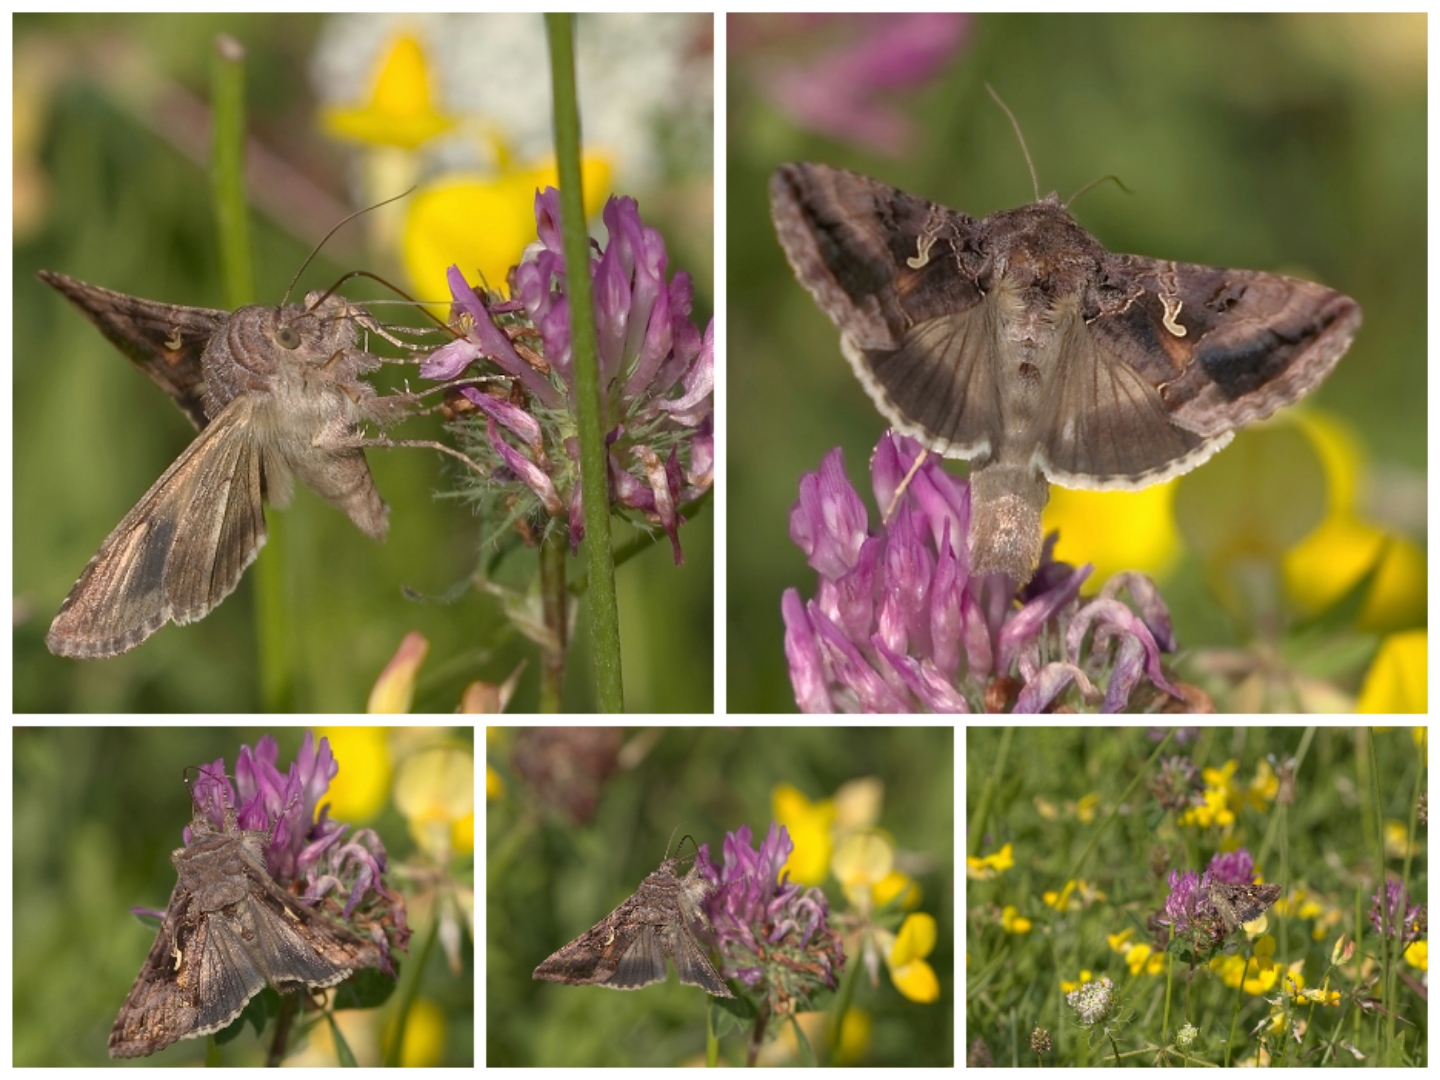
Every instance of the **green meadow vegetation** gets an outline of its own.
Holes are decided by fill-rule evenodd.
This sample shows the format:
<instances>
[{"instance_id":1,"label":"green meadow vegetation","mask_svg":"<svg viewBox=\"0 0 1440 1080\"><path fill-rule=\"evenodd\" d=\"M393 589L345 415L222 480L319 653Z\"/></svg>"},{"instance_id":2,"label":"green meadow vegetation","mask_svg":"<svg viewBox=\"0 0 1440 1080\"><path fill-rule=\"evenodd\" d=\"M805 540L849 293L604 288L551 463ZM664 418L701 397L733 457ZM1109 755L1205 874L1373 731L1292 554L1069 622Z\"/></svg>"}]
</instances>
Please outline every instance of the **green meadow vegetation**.
<instances>
[{"instance_id":1,"label":"green meadow vegetation","mask_svg":"<svg viewBox=\"0 0 1440 1080\"><path fill-rule=\"evenodd\" d=\"M1426 728L1034 728L967 728L966 1046L968 1064L1006 1066L1363 1066L1422 1067L1427 1060Z\"/></svg>"}]
</instances>

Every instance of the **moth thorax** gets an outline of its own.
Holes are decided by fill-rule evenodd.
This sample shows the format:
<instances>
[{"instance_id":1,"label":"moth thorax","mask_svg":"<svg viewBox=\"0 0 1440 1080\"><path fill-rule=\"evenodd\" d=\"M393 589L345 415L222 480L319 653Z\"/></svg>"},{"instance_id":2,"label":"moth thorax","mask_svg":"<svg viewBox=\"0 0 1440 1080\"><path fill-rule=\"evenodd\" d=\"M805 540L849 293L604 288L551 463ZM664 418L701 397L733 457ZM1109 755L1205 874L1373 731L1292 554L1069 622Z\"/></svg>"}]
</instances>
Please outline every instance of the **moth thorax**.
<instances>
[{"instance_id":1,"label":"moth thorax","mask_svg":"<svg viewBox=\"0 0 1440 1080\"><path fill-rule=\"evenodd\" d=\"M206 344L201 361L205 382L206 412L213 418L224 406L244 394L268 392L277 366L276 350L272 340L276 315L275 309L262 306L249 306L237 310L222 328Z\"/></svg>"}]
</instances>

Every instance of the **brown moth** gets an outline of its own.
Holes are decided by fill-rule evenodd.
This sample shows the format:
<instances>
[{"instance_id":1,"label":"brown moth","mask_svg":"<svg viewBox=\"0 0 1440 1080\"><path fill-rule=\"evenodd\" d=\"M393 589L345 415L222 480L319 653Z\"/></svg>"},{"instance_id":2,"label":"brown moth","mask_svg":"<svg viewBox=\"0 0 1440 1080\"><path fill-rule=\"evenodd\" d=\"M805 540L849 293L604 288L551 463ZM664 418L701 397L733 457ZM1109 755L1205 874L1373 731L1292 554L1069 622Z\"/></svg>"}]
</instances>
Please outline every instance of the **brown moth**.
<instances>
[{"instance_id":1,"label":"brown moth","mask_svg":"<svg viewBox=\"0 0 1440 1080\"><path fill-rule=\"evenodd\" d=\"M769 182L772 214L780 242L798 279L841 331L842 351L885 419L935 453L970 461L972 519L970 542L973 573L1005 573L1018 585L1031 579L1041 553L1040 515L1051 483L1073 488L1134 490L1178 476L1203 463L1231 440L1234 432L1313 391L1348 348L1362 319L1357 302L1325 286L1268 273L1210 267L1111 253L1075 221L1054 193L1027 206L976 219L857 174L814 162L782 165Z\"/></svg>"},{"instance_id":2,"label":"brown moth","mask_svg":"<svg viewBox=\"0 0 1440 1080\"><path fill-rule=\"evenodd\" d=\"M381 396L360 377L386 361L357 347L357 326L379 330L365 310L337 296L309 293L304 305L244 307L232 312L167 304L128 296L46 270L38 275L80 309L110 341L171 397L200 434L116 527L81 574L50 627L45 643L54 654L78 658L110 657L137 646L167 622L186 624L202 618L232 592L266 539L263 499L281 508L289 501L295 476L348 515L363 532L379 541L386 537L388 509L376 490L363 451L362 423L393 424L409 413L416 399L407 394Z\"/></svg>"},{"instance_id":3,"label":"brown moth","mask_svg":"<svg viewBox=\"0 0 1440 1080\"><path fill-rule=\"evenodd\" d=\"M698 863L682 878L677 876L678 859L668 858L642 881L636 892L601 921L542 962L533 972L533 978L573 985L591 984L619 990L634 990L667 979L666 956L674 962L681 984L696 986L717 997L734 998L696 938L693 924L709 925L700 904L713 890L700 872Z\"/></svg>"},{"instance_id":4,"label":"brown moth","mask_svg":"<svg viewBox=\"0 0 1440 1080\"><path fill-rule=\"evenodd\" d=\"M1220 915L1228 931L1233 932L1245 924L1258 918L1280 898L1282 888L1277 884L1234 885L1216 882L1205 887L1205 894L1213 910Z\"/></svg>"},{"instance_id":5,"label":"brown moth","mask_svg":"<svg viewBox=\"0 0 1440 1080\"><path fill-rule=\"evenodd\" d=\"M148 1056L177 1041L215 1033L231 1025L251 999L268 984L281 991L335 986L358 969L379 965L376 945L329 921L315 906L307 905L280 887L267 871L266 854L270 832L238 830L235 809L226 809L224 827L218 829L196 802L189 843L171 853L178 878L156 940L119 1013L108 1043L112 1058Z\"/></svg>"}]
</instances>

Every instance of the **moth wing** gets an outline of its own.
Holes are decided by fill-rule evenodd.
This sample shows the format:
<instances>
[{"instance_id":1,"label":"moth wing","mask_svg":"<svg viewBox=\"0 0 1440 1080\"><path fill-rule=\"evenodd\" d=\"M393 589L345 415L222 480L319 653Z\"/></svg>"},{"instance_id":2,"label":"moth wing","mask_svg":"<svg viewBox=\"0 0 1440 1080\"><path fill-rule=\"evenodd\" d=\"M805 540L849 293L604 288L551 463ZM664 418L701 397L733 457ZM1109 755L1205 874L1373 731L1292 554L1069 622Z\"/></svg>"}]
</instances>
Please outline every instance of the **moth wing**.
<instances>
[{"instance_id":1,"label":"moth wing","mask_svg":"<svg viewBox=\"0 0 1440 1080\"><path fill-rule=\"evenodd\" d=\"M225 1029L238 1017L248 1002L266 986L266 976L255 955L256 941L247 942L232 920L233 908L211 913L197 925L192 946L182 952L177 980L191 989L190 999L194 1002L194 1023L179 1038L199 1037Z\"/></svg>"},{"instance_id":2,"label":"moth wing","mask_svg":"<svg viewBox=\"0 0 1440 1080\"><path fill-rule=\"evenodd\" d=\"M1122 310L1083 322L1078 309L1065 315L1046 442L1037 451L1038 463L1051 481L1068 487L1133 489L1176 477L1201 464L1228 443L1234 431L1303 397L1326 377L1350 345L1362 317L1355 301L1322 285L1272 274L1163 262L1132 256L1109 256L1106 279L1132 281L1140 290Z\"/></svg>"},{"instance_id":3,"label":"moth wing","mask_svg":"<svg viewBox=\"0 0 1440 1080\"><path fill-rule=\"evenodd\" d=\"M715 996L733 998L733 995L689 929L677 926L666 929L666 944L681 983L701 988Z\"/></svg>"},{"instance_id":4,"label":"moth wing","mask_svg":"<svg viewBox=\"0 0 1440 1080\"><path fill-rule=\"evenodd\" d=\"M842 350L882 414L898 429L939 453L956 458L983 459L992 453L991 433L1003 429L995 369L997 343L994 308L958 261L960 252L974 251L975 219L857 174L818 163L782 165L771 178L770 199L777 236L797 277L842 332Z\"/></svg>"},{"instance_id":5,"label":"moth wing","mask_svg":"<svg viewBox=\"0 0 1440 1080\"><path fill-rule=\"evenodd\" d=\"M1183 474L1202 463L1230 441L1230 432L1207 437L1176 426L1156 384L1146 374L1155 375L1155 362L1124 339L1095 334L1083 320L1078 305L1072 305L1056 326L1057 348L1048 404L1035 453L1036 463L1049 480L1064 487L1094 489L1136 489Z\"/></svg>"},{"instance_id":6,"label":"moth wing","mask_svg":"<svg viewBox=\"0 0 1440 1080\"><path fill-rule=\"evenodd\" d=\"M665 952L655 927L645 925L640 927L629 946L620 954L614 965L614 973L607 978L597 980L597 984L621 990L634 990L666 979Z\"/></svg>"},{"instance_id":7,"label":"moth wing","mask_svg":"<svg viewBox=\"0 0 1440 1080\"><path fill-rule=\"evenodd\" d=\"M357 970L378 964L380 955L374 944L332 924L315 909L300 903L267 879L263 896L249 895L223 922L248 952L252 962L270 984L283 989L286 983L318 988L336 985Z\"/></svg>"},{"instance_id":8,"label":"moth wing","mask_svg":"<svg viewBox=\"0 0 1440 1080\"><path fill-rule=\"evenodd\" d=\"M205 382L201 360L207 343L229 317L226 312L210 309L178 306L150 301L94 286L59 273L41 270L37 276L60 292L96 326L105 337L172 398L199 431L209 423L203 405Z\"/></svg>"},{"instance_id":9,"label":"moth wing","mask_svg":"<svg viewBox=\"0 0 1440 1080\"><path fill-rule=\"evenodd\" d=\"M1209 438L1266 418L1309 393L1324 380L1350 346L1363 318L1360 307L1352 298L1319 284L1270 273L1163 262L1136 256L1111 256L1112 272L1133 273L1145 293L1121 314L1096 319L1091 325L1096 335L1159 389L1176 425ZM1137 343L1149 344L1142 354Z\"/></svg>"},{"instance_id":10,"label":"moth wing","mask_svg":"<svg viewBox=\"0 0 1440 1080\"><path fill-rule=\"evenodd\" d=\"M178 887L168 906L165 920L113 1026L109 1041L109 1055L113 1058L147 1057L183 1037L183 1033L194 1026L198 1014L193 995L178 979L179 961L175 955L177 930L180 922L176 906L180 891Z\"/></svg>"},{"instance_id":11,"label":"moth wing","mask_svg":"<svg viewBox=\"0 0 1440 1080\"><path fill-rule=\"evenodd\" d=\"M248 431L252 401L242 396L231 403L207 426L116 527L81 574L53 622L45 641L53 654L88 659L118 655L141 643L168 621L185 624L203 617L234 590L245 568L253 561L265 540L260 452Z\"/></svg>"},{"instance_id":12,"label":"moth wing","mask_svg":"<svg viewBox=\"0 0 1440 1080\"><path fill-rule=\"evenodd\" d=\"M628 913L638 905L634 896L623 903L609 916L548 957L533 971L532 978L575 985L591 984L614 985L609 982L639 935L642 924L628 919ZM664 978L663 957L660 978Z\"/></svg>"},{"instance_id":13,"label":"moth wing","mask_svg":"<svg viewBox=\"0 0 1440 1080\"><path fill-rule=\"evenodd\" d=\"M983 304L969 310L932 319L909 330L893 350L868 349L851 356L855 369L882 413L898 431L911 436L939 455L982 463L993 455L992 433L1005 430L998 383L995 376L996 334L992 305Z\"/></svg>"}]
</instances>

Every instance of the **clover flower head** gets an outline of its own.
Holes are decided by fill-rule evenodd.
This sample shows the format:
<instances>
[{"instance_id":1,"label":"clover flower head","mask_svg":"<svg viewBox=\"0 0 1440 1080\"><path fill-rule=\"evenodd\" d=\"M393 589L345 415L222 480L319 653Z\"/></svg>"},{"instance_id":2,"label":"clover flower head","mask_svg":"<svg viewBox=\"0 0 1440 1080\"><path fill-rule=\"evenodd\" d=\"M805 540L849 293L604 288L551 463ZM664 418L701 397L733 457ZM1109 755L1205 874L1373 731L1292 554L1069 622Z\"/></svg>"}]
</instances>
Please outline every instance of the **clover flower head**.
<instances>
[{"instance_id":1,"label":"clover flower head","mask_svg":"<svg viewBox=\"0 0 1440 1080\"><path fill-rule=\"evenodd\" d=\"M278 747L272 735L263 736L253 749L243 745L237 759L233 787L222 758L201 767L191 795L199 814L218 832L228 828L227 814L234 812L237 828L271 835L266 851L267 870L281 888L296 887L305 898L319 901L332 891L345 894L342 918L369 936L381 950L381 969L393 974L390 948L404 948L409 937L403 897L388 888L383 877L387 863L385 847L373 830L363 829L346 838L349 826L328 819L328 805L315 811L339 768L326 739L316 741L308 731L295 761L284 775L277 769ZM182 834L186 844L193 838L189 825Z\"/></svg>"},{"instance_id":2,"label":"clover flower head","mask_svg":"<svg viewBox=\"0 0 1440 1080\"><path fill-rule=\"evenodd\" d=\"M1143 682L1175 700L1183 695L1161 666L1160 654L1175 648L1168 612L1152 581L1140 574L1116 574L1093 599L1079 597L1091 567L1074 568L1053 560L1053 535L1032 581L1015 595L997 591L998 575L972 575L966 543L970 524L969 484L950 475L913 440L891 432L882 438L871 460L872 490L886 518L872 531L864 502L848 481L839 449L827 453L818 472L802 477L799 500L791 511L790 534L820 578L815 598L805 602L793 588L782 597L786 652L798 704L803 711L901 712L1040 711L1067 703L1072 686L1081 704L1109 713L1126 708ZM1115 597L1128 589L1132 607Z\"/></svg>"},{"instance_id":3,"label":"clover flower head","mask_svg":"<svg viewBox=\"0 0 1440 1080\"><path fill-rule=\"evenodd\" d=\"M661 234L643 223L634 198L610 198L602 214L609 236L604 248L592 242L591 272L604 414L611 423L605 437L611 503L666 531L679 564L681 507L708 492L714 475L713 415L714 355L713 320L703 333L690 320L694 288L683 270L667 278L668 254ZM480 496L495 512L491 517L529 529L567 527L573 548L583 537L569 291L560 232L560 194L552 187L536 195L537 239L511 273L509 302L468 284L457 266L448 271L457 339L433 353L420 369L424 378L453 380L477 361L486 361L508 377L509 390L495 394L476 384L458 389L460 431L468 453L489 473L491 483Z\"/></svg>"}]
</instances>

